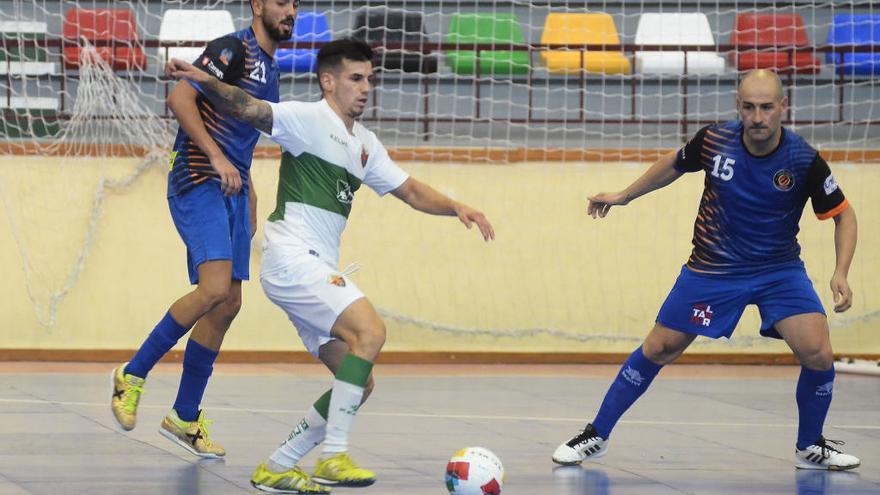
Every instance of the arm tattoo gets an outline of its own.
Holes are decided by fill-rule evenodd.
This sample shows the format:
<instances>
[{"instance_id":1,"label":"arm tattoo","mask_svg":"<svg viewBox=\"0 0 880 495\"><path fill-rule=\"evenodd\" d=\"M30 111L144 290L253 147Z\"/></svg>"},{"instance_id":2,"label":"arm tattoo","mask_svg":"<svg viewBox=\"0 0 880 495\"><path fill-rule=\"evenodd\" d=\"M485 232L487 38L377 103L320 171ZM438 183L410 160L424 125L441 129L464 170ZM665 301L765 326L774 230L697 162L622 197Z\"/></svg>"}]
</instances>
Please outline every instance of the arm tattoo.
<instances>
[{"instance_id":1,"label":"arm tattoo","mask_svg":"<svg viewBox=\"0 0 880 495\"><path fill-rule=\"evenodd\" d=\"M257 129L268 134L272 133L273 117L271 108L267 102L254 98L239 88L224 83L217 79L212 78L208 81L200 84L205 95L214 106L221 112L248 123Z\"/></svg>"}]
</instances>

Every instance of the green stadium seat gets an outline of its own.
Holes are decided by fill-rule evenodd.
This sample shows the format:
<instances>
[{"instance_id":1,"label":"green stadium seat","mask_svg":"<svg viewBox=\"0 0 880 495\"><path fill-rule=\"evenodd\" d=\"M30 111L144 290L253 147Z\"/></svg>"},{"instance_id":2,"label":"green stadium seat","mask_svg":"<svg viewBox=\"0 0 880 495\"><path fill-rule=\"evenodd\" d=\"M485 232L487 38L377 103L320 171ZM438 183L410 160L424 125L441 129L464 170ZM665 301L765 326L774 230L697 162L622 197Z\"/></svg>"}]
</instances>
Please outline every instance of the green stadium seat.
<instances>
[{"instance_id":1,"label":"green stadium seat","mask_svg":"<svg viewBox=\"0 0 880 495\"><path fill-rule=\"evenodd\" d=\"M456 74L476 74L477 60L479 60L479 74L494 75L515 75L526 74L529 69L529 55L527 51L504 50L499 48L509 47L514 44L525 44L525 40L518 17L512 14L477 13L479 14L456 14L452 16L446 38L446 42L461 45L462 49L446 51L446 61ZM492 50L480 50L479 57L475 50L464 50L468 44L491 44L500 49Z\"/></svg>"},{"instance_id":2,"label":"green stadium seat","mask_svg":"<svg viewBox=\"0 0 880 495\"><path fill-rule=\"evenodd\" d=\"M0 26L0 41L2 41L2 48L0 48L0 75L8 74L34 76L52 74L56 73L56 64L49 61L49 57L45 46L25 45L21 42L40 42L45 41L47 34L47 24L43 22L25 21L1 21Z\"/></svg>"}]
</instances>

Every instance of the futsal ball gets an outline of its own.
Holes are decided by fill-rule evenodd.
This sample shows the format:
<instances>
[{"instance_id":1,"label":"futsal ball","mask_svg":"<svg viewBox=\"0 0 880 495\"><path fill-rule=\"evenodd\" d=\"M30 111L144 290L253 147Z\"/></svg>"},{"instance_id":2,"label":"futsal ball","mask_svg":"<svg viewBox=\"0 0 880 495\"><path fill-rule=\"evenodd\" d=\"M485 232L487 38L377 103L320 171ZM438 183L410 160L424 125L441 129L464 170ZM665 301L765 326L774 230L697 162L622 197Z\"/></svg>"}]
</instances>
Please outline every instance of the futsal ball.
<instances>
[{"instance_id":1,"label":"futsal ball","mask_svg":"<svg viewBox=\"0 0 880 495\"><path fill-rule=\"evenodd\" d=\"M480 447L467 447L454 453L447 464L445 478L446 485L451 495L500 495L504 479L504 469L501 462L497 456L487 449Z\"/></svg>"}]
</instances>

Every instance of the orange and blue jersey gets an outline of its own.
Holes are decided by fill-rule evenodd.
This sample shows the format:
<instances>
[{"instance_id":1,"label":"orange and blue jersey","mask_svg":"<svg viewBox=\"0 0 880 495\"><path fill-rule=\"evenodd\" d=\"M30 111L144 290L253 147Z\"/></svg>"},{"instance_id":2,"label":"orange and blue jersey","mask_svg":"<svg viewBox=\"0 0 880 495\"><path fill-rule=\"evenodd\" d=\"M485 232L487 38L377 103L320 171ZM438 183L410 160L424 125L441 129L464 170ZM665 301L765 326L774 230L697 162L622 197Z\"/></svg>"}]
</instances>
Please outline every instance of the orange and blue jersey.
<instances>
[{"instance_id":1,"label":"orange and blue jersey","mask_svg":"<svg viewBox=\"0 0 880 495\"><path fill-rule=\"evenodd\" d=\"M211 41L193 65L225 82L238 87L257 99L279 102L279 70L272 56L263 51L259 45L252 29L248 28ZM242 183L241 194L247 194L249 173L253 155L260 133L249 124L219 113L207 99L200 95L197 99L197 105L201 118L210 137L215 141L226 157L240 171ZM168 181L168 197L182 194L201 184L208 183L219 184L219 177L213 169L207 156L180 127L174 144ZM201 93L198 83L189 82L193 87Z\"/></svg>"},{"instance_id":2,"label":"orange and blue jersey","mask_svg":"<svg viewBox=\"0 0 880 495\"><path fill-rule=\"evenodd\" d=\"M693 271L712 274L739 274L752 273L800 262L800 247L796 238L799 231L799 222L807 200L811 198L813 210L820 219L832 218L845 209L848 203L825 161L801 136L783 128L780 143L774 151L764 156L751 155L743 143L743 124L738 120L703 127L678 153L675 168L681 172L705 171L705 186L694 227L693 250L686 266Z\"/></svg>"}]
</instances>

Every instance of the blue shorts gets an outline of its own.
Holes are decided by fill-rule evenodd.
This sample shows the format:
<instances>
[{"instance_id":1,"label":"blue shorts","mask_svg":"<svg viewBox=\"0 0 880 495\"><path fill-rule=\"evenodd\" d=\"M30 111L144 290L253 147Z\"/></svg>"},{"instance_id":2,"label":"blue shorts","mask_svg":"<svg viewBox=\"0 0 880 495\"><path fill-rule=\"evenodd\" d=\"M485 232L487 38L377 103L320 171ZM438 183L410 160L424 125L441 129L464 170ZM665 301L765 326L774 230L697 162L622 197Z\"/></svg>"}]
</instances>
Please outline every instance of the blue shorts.
<instances>
[{"instance_id":1,"label":"blue shorts","mask_svg":"<svg viewBox=\"0 0 880 495\"><path fill-rule=\"evenodd\" d=\"M731 336L746 306L753 303L758 306L762 321L760 331L762 336L780 339L780 335L774 327L775 323L790 316L808 313L826 313L801 262L798 262L758 274L750 275L713 275L696 272L684 266L674 286L661 308L656 321L670 329L715 338Z\"/></svg>"},{"instance_id":2,"label":"blue shorts","mask_svg":"<svg viewBox=\"0 0 880 495\"><path fill-rule=\"evenodd\" d=\"M198 268L203 262L218 260L232 260L232 280L248 280L249 276L250 236L249 206L247 194L238 194L234 196L224 196L217 183L209 182L195 187L184 193L168 197L171 215L176 228L187 248L187 262L189 277L192 284L198 284L199 279Z\"/></svg>"}]
</instances>

